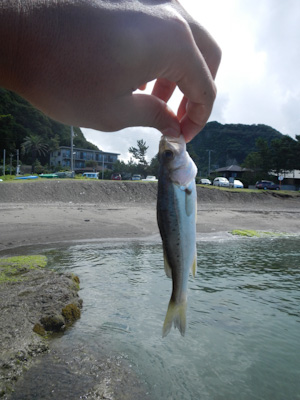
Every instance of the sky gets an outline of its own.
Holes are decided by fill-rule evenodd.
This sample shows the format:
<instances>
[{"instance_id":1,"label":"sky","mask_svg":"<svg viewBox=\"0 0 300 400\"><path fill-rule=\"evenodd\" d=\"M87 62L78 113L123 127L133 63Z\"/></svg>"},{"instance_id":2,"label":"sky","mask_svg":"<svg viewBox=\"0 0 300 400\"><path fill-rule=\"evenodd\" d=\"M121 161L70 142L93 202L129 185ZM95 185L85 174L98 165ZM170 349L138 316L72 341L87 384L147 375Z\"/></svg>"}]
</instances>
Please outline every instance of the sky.
<instances>
[{"instance_id":1,"label":"sky","mask_svg":"<svg viewBox=\"0 0 300 400\"><path fill-rule=\"evenodd\" d=\"M181 3L191 15L207 29L222 49L222 60L216 80L218 92L213 111L209 121L217 121L221 123L266 124L289 136L300 135L300 0L180 0ZM143 139L149 147L147 153L148 162L157 152L161 133L153 128L134 127L115 132L103 132L82 128L85 137L104 151L120 153L119 159L128 161L131 156L127 149L131 146L136 146L138 139ZM181 97L181 93L177 90L169 101L170 106L176 113ZM153 85L149 84L146 92L150 93Z\"/></svg>"}]
</instances>

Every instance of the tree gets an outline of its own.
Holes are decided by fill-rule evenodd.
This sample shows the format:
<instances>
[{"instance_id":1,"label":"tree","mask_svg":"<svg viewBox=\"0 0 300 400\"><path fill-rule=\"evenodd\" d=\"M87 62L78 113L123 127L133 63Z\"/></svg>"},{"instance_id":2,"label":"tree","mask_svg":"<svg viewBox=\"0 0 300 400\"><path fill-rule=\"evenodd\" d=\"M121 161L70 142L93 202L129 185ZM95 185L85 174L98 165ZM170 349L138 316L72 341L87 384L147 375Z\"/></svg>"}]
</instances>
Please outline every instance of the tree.
<instances>
[{"instance_id":1,"label":"tree","mask_svg":"<svg viewBox=\"0 0 300 400\"><path fill-rule=\"evenodd\" d=\"M138 162L140 164L144 167L146 167L148 164L145 157L146 157L146 153L149 146L146 146L146 142L142 139L141 140L137 140L137 148L135 147L130 147L128 150Z\"/></svg>"},{"instance_id":2,"label":"tree","mask_svg":"<svg viewBox=\"0 0 300 400\"><path fill-rule=\"evenodd\" d=\"M148 168L148 173L149 175L153 175L157 177L159 172L159 163L158 152L151 160L151 162Z\"/></svg>"},{"instance_id":3,"label":"tree","mask_svg":"<svg viewBox=\"0 0 300 400\"><path fill-rule=\"evenodd\" d=\"M96 170L98 166L98 162L94 160L89 160L85 162L85 166L89 168L93 168L91 169Z\"/></svg>"},{"instance_id":4,"label":"tree","mask_svg":"<svg viewBox=\"0 0 300 400\"><path fill-rule=\"evenodd\" d=\"M300 135L296 135L296 141L294 157L295 161L295 169L299 169L300 171Z\"/></svg>"},{"instance_id":5,"label":"tree","mask_svg":"<svg viewBox=\"0 0 300 400\"><path fill-rule=\"evenodd\" d=\"M34 173L34 169L35 161L37 160L38 156L41 156L46 155L48 149L48 145L44 143L42 137L33 134L26 137L22 145L22 149L23 153L30 153L31 155L32 161L31 159L32 165L32 173Z\"/></svg>"},{"instance_id":6,"label":"tree","mask_svg":"<svg viewBox=\"0 0 300 400\"><path fill-rule=\"evenodd\" d=\"M262 172L262 173L267 175L270 170L271 162L271 153L270 148L267 141L266 140L262 138L258 138L256 141L256 146L258 149L258 153L260 157L261 163L260 168Z\"/></svg>"},{"instance_id":7,"label":"tree","mask_svg":"<svg viewBox=\"0 0 300 400\"><path fill-rule=\"evenodd\" d=\"M272 140L271 145L271 167L270 169L274 171L279 175L281 172L295 169L295 161L293 156L295 148L295 141L288 136L284 136L280 139Z\"/></svg>"}]
</instances>

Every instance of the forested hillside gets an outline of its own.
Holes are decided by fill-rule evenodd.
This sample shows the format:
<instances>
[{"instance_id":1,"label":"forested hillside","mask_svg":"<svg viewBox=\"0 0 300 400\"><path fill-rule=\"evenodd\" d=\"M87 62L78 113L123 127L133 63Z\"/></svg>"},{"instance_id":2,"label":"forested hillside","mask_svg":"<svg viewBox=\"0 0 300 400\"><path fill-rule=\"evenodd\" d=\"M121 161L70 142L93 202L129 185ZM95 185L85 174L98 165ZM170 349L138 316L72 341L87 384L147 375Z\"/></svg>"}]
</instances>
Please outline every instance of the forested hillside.
<instances>
[{"instance_id":1,"label":"forested hillside","mask_svg":"<svg viewBox=\"0 0 300 400\"><path fill-rule=\"evenodd\" d=\"M70 146L70 127L55 121L45 116L44 114L33 107L21 97L14 93L0 88L0 160L3 154L3 149L6 149L7 158L11 154L15 155L18 148L21 151L25 138L32 137L36 139L38 137L41 144L49 151L56 149L59 146ZM74 145L78 147L90 149L98 149L95 145L87 141L79 128L74 128L75 135L74 140ZM21 155L23 163L31 163L31 153L25 153ZM47 154L40 154L39 159L42 164L48 162L49 158Z\"/></svg>"},{"instance_id":2,"label":"forested hillside","mask_svg":"<svg viewBox=\"0 0 300 400\"><path fill-rule=\"evenodd\" d=\"M270 127L262 124L256 125L230 124L221 124L217 122L209 122L201 132L201 133L194 138L188 146L189 151L198 166L198 169L205 174L208 168L208 150L211 150L211 170L233 164L242 165L248 154L257 151L256 142L258 138L264 139L270 145L273 139L279 139L283 137L281 133Z\"/></svg>"}]
</instances>

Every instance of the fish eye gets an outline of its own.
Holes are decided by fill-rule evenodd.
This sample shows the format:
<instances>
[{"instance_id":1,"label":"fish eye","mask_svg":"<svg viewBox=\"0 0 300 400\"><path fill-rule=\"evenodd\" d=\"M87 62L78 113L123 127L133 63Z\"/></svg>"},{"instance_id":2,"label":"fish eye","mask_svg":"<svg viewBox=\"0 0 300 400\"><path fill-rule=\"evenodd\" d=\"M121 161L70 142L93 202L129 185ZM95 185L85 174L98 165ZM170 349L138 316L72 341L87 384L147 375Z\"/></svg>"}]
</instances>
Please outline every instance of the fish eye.
<instances>
[{"instance_id":1,"label":"fish eye","mask_svg":"<svg viewBox=\"0 0 300 400\"><path fill-rule=\"evenodd\" d=\"M172 159L173 157L174 156L172 151L168 150L167 150L165 151L164 152L164 157L168 160Z\"/></svg>"}]
</instances>

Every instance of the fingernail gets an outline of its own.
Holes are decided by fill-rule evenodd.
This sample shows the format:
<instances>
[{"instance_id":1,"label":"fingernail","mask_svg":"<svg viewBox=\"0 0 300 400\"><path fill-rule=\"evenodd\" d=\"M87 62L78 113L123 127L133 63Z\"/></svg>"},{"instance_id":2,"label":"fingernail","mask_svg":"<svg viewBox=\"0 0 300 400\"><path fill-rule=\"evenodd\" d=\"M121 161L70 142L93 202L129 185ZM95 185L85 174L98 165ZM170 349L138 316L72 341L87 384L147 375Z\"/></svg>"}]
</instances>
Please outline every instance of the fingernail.
<instances>
[{"instance_id":1,"label":"fingernail","mask_svg":"<svg viewBox=\"0 0 300 400\"><path fill-rule=\"evenodd\" d=\"M179 137L180 135L180 130L175 129L171 127L169 127L165 129L162 132L162 134L166 136Z\"/></svg>"}]
</instances>

